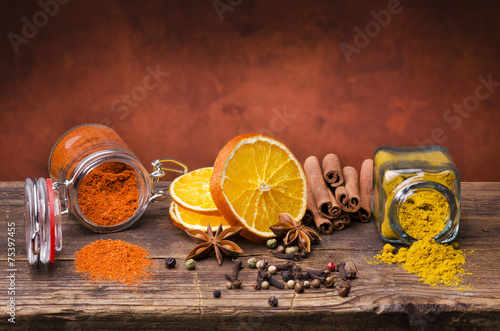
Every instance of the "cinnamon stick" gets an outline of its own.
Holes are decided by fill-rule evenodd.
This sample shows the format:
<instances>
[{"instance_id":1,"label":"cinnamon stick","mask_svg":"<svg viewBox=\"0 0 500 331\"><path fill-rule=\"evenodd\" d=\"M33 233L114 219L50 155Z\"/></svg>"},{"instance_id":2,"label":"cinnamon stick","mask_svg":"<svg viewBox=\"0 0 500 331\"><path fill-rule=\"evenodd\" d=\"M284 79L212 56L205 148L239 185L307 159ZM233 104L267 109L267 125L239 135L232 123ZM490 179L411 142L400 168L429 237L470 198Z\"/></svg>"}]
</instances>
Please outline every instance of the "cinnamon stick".
<instances>
[{"instance_id":1,"label":"cinnamon stick","mask_svg":"<svg viewBox=\"0 0 500 331\"><path fill-rule=\"evenodd\" d=\"M308 210L310 210L313 216L313 220L318 230L323 234L328 234L333 232L333 229L332 222L328 219L324 217L319 213L316 202L314 201L314 197L310 193L308 190L308 197L307 206Z\"/></svg>"},{"instance_id":2,"label":"cinnamon stick","mask_svg":"<svg viewBox=\"0 0 500 331\"><path fill-rule=\"evenodd\" d=\"M336 219L340 217L342 211L336 199L331 190L328 190L328 192L332 205L330 209L329 213L332 219Z\"/></svg>"},{"instance_id":3,"label":"cinnamon stick","mask_svg":"<svg viewBox=\"0 0 500 331\"><path fill-rule=\"evenodd\" d=\"M358 173L355 168L349 166L345 166L343 170L346 197L341 198L341 207L344 211L349 212L354 212L358 210L360 206L359 181Z\"/></svg>"},{"instance_id":4,"label":"cinnamon stick","mask_svg":"<svg viewBox=\"0 0 500 331\"><path fill-rule=\"evenodd\" d=\"M335 189L335 197L338 204L343 211L347 210L348 201L348 197L346 188L344 186L340 186Z\"/></svg>"},{"instance_id":5,"label":"cinnamon stick","mask_svg":"<svg viewBox=\"0 0 500 331\"><path fill-rule=\"evenodd\" d=\"M331 219L332 217L330 213L332 209L332 202L328 193L329 190L325 183L322 172L321 167L318 160L316 156L311 156L306 159L304 165L304 169L306 176L308 184L308 188L310 191L314 201L315 201L317 210L322 217Z\"/></svg>"},{"instance_id":6,"label":"cinnamon stick","mask_svg":"<svg viewBox=\"0 0 500 331\"><path fill-rule=\"evenodd\" d=\"M338 218L340 219L334 220L332 222L332 227L336 230L338 231L343 229L344 228L346 224L344 223L342 219Z\"/></svg>"},{"instance_id":7,"label":"cinnamon stick","mask_svg":"<svg viewBox=\"0 0 500 331\"><path fill-rule=\"evenodd\" d=\"M360 208L358 211L351 213L349 213L349 215L352 221L353 220L360 221L361 214L360 210L361 210L361 206Z\"/></svg>"},{"instance_id":8,"label":"cinnamon stick","mask_svg":"<svg viewBox=\"0 0 500 331\"><path fill-rule=\"evenodd\" d=\"M362 222L369 222L371 215L372 193L373 169L373 159L366 159L362 164L360 174L360 181L359 185L361 202L359 210L360 215L359 220Z\"/></svg>"},{"instance_id":9,"label":"cinnamon stick","mask_svg":"<svg viewBox=\"0 0 500 331\"><path fill-rule=\"evenodd\" d=\"M351 223L351 219L349 214L345 212L344 212L340 215L339 220L345 225L349 225Z\"/></svg>"},{"instance_id":10,"label":"cinnamon stick","mask_svg":"<svg viewBox=\"0 0 500 331\"><path fill-rule=\"evenodd\" d=\"M325 181L330 184L333 188L337 187L343 184L344 178L342 173L342 169L340 161L336 154L330 153L325 156L322 161L323 173Z\"/></svg>"}]
</instances>

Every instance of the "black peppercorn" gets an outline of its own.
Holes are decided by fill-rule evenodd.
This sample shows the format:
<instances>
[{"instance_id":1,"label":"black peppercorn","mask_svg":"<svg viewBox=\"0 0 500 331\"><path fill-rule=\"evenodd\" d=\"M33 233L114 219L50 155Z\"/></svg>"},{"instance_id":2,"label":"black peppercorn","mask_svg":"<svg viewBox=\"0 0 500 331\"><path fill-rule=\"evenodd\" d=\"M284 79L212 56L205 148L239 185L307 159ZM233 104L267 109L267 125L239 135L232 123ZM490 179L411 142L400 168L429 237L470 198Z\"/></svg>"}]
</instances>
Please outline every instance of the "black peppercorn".
<instances>
[{"instance_id":1,"label":"black peppercorn","mask_svg":"<svg viewBox=\"0 0 500 331\"><path fill-rule=\"evenodd\" d=\"M221 291L219 290L214 290L213 295L215 298L219 298L221 295Z\"/></svg>"},{"instance_id":2,"label":"black peppercorn","mask_svg":"<svg viewBox=\"0 0 500 331\"><path fill-rule=\"evenodd\" d=\"M273 307L277 307L278 305L278 300L275 296L271 296L268 300L268 304Z\"/></svg>"},{"instance_id":3,"label":"black peppercorn","mask_svg":"<svg viewBox=\"0 0 500 331\"><path fill-rule=\"evenodd\" d=\"M169 257L165 259L165 265L167 269L171 269L175 268L176 262L175 258L171 257Z\"/></svg>"},{"instance_id":4,"label":"black peppercorn","mask_svg":"<svg viewBox=\"0 0 500 331\"><path fill-rule=\"evenodd\" d=\"M290 280L294 280L294 277L292 272L288 271L283 271L282 273L282 277L284 282L288 282Z\"/></svg>"}]
</instances>

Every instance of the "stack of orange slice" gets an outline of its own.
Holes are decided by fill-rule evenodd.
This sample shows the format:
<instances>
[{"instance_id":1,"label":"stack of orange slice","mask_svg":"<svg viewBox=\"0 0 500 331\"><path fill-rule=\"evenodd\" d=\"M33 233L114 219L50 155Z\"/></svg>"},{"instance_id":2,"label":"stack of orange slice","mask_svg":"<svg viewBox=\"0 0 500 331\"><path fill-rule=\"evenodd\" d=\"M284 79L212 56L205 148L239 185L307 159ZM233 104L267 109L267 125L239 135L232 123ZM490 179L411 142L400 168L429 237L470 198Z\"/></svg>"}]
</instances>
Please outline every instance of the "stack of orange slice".
<instances>
[{"instance_id":1,"label":"stack of orange slice","mask_svg":"<svg viewBox=\"0 0 500 331\"><path fill-rule=\"evenodd\" d=\"M193 229L206 230L208 222L212 228L217 228L221 223L225 228L229 225L219 212L212 199L210 191L210 179L214 169L210 167L195 170L177 178L170 185L169 191L173 201L170 206L169 212L172 223L183 230L188 229Z\"/></svg>"}]
</instances>

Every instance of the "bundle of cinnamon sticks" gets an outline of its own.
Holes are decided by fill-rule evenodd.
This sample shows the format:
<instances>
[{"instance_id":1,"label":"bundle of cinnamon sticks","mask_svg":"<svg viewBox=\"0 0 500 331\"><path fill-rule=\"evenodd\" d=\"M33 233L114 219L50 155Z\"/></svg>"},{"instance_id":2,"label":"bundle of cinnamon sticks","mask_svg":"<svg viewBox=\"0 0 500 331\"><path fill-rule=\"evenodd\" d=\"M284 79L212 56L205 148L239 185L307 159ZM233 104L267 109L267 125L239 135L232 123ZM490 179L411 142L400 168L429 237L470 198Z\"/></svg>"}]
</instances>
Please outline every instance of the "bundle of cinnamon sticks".
<instances>
[{"instance_id":1,"label":"bundle of cinnamon sticks","mask_svg":"<svg viewBox=\"0 0 500 331\"><path fill-rule=\"evenodd\" d=\"M320 232L326 234L331 233L335 230L341 230L353 220L364 222L369 222L371 215L371 206L373 167L373 160L369 159L363 161L359 175L357 171L354 167L348 166L342 167L338 156L334 154L328 154L323 159L321 165L317 157L313 156L308 157L304 164L304 168L308 184L308 206L307 211L302 220L303 225L307 225L314 222Z\"/></svg>"}]
</instances>

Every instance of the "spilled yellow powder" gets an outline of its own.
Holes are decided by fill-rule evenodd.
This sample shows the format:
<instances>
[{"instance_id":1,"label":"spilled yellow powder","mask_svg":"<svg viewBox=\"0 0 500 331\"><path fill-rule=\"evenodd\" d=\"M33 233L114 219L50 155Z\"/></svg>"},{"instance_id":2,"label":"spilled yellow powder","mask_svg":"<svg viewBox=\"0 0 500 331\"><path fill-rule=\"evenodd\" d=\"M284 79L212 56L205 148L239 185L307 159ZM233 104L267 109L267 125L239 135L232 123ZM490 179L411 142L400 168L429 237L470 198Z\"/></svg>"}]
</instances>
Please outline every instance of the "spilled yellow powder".
<instances>
[{"instance_id":1,"label":"spilled yellow powder","mask_svg":"<svg viewBox=\"0 0 500 331\"><path fill-rule=\"evenodd\" d=\"M458 243L448 244L438 244L432 238L428 237L414 243L409 248L403 247L395 254L395 249L391 244L386 244L381 252L374 257L377 261L374 263L385 263L390 264L397 263L410 273L417 274L420 278L419 280L432 286L459 286L462 281L462 277L466 274L464 269L461 266L466 263L464 250L458 250Z\"/></svg>"}]
</instances>

